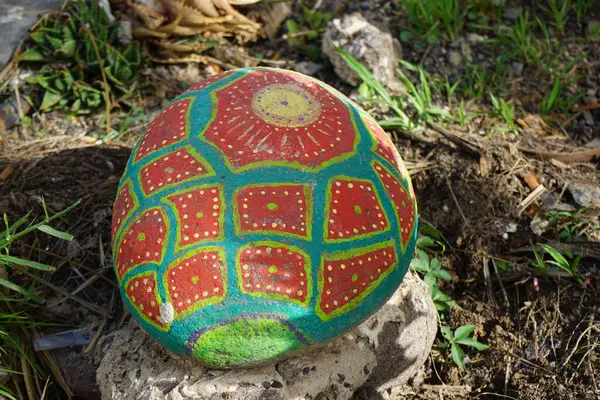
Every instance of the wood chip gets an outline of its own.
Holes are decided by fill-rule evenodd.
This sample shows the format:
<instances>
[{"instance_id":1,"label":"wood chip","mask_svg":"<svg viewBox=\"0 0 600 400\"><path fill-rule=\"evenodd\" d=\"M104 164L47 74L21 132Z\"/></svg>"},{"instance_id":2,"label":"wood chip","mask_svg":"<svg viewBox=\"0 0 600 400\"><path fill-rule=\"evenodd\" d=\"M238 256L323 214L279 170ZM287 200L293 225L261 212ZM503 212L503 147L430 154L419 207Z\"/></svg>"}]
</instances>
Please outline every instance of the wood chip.
<instances>
[{"instance_id":1,"label":"wood chip","mask_svg":"<svg viewBox=\"0 0 600 400\"><path fill-rule=\"evenodd\" d=\"M530 171L525 174L524 173L523 179L532 190L536 189L540 184L538 180L536 175L532 172Z\"/></svg>"},{"instance_id":2,"label":"wood chip","mask_svg":"<svg viewBox=\"0 0 600 400\"><path fill-rule=\"evenodd\" d=\"M592 162L595 158L600 158L600 147L587 149L582 151L568 153L552 152L543 151L535 149L530 149L519 146L518 150L528 153L537 155L544 159L554 159L565 164L582 163Z\"/></svg>"},{"instance_id":3,"label":"wood chip","mask_svg":"<svg viewBox=\"0 0 600 400\"><path fill-rule=\"evenodd\" d=\"M546 191L546 189L544 185L540 185L530 193L518 206L519 208L518 212L519 216L521 214L532 204Z\"/></svg>"},{"instance_id":4,"label":"wood chip","mask_svg":"<svg viewBox=\"0 0 600 400\"><path fill-rule=\"evenodd\" d=\"M14 168L12 165L8 165L10 166L5 167L1 173L0 174L0 181L4 181L8 179L12 174L14 172Z\"/></svg>"}]
</instances>

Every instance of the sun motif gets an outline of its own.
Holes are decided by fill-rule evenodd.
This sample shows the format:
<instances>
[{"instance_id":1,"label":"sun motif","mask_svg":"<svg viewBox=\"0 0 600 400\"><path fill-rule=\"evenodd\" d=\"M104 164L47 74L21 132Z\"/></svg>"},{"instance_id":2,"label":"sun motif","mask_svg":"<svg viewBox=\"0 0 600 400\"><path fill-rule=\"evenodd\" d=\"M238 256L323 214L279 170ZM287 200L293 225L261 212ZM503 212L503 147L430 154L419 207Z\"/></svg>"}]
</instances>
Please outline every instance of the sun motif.
<instances>
[{"instance_id":1,"label":"sun motif","mask_svg":"<svg viewBox=\"0 0 600 400\"><path fill-rule=\"evenodd\" d=\"M201 136L224 154L228 166L236 173L257 167L274 166L284 166L307 171L316 171L354 155L359 140L352 116L347 105L319 84L300 74L275 72L267 69L257 69L222 89L216 91L215 95L217 102L211 123Z\"/></svg>"},{"instance_id":2,"label":"sun motif","mask_svg":"<svg viewBox=\"0 0 600 400\"><path fill-rule=\"evenodd\" d=\"M310 124L316 120L321 113L321 108L319 103L309 92L298 86L287 84L275 84L266 87L257 92L252 101L252 107L255 113L267 123L284 127L299 127Z\"/></svg>"}]
</instances>

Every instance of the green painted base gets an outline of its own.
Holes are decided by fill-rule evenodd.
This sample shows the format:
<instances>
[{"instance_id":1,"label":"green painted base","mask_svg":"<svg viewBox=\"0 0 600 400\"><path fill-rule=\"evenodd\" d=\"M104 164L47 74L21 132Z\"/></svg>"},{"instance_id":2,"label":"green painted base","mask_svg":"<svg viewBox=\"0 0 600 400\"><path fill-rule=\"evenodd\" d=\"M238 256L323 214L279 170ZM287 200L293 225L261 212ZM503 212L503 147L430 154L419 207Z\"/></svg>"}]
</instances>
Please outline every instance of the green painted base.
<instances>
[{"instance_id":1,"label":"green painted base","mask_svg":"<svg viewBox=\"0 0 600 400\"><path fill-rule=\"evenodd\" d=\"M200 361L206 366L214 368L229 368L233 366L241 367L259 364L266 361L280 357L286 354L304 347L305 340L294 328L276 316L263 316L247 315L203 332L199 332L192 351L194 358Z\"/></svg>"}]
</instances>

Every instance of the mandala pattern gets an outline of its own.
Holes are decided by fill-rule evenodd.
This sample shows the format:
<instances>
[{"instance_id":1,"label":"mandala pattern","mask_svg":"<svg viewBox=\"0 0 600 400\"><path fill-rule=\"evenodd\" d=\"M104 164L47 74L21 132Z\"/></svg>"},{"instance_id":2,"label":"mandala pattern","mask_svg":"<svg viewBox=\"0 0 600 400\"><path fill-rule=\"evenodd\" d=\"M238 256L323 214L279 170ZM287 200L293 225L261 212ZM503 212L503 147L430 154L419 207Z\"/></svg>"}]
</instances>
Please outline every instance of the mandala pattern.
<instances>
[{"instance_id":1,"label":"mandala pattern","mask_svg":"<svg viewBox=\"0 0 600 400\"><path fill-rule=\"evenodd\" d=\"M193 150L189 147L185 147L174 151L165 155L150 163L141 169L140 175L141 187L146 195L150 195L178 184L201 177L206 177L213 176L214 172L208 163Z\"/></svg>"},{"instance_id":2,"label":"mandala pattern","mask_svg":"<svg viewBox=\"0 0 600 400\"><path fill-rule=\"evenodd\" d=\"M178 192L165 198L165 201L173 207L175 211L177 223L177 231L176 248L179 250L202 242L219 240L223 238L223 224L225 208L223 197L223 191L221 185L211 185L209 184Z\"/></svg>"},{"instance_id":3,"label":"mandala pattern","mask_svg":"<svg viewBox=\"0 0 600 400\"><path fill-rule=\"evenodd\" d=\"M336 176L329 183L327 195L328 199L325 213L326 217L324 229L325 240L331 242L349 241L367 237L389 230L389 224L381 202L373 184L369 181L341 176Z\"/></svg>"},{"instance_id":4,"label":"mandala pattern","mask_svg":"<svg viewBox=\"0 0 600 400\"><path fill-rule=\"evenodd\" d=\"M319 278L319 296L317 313L323 320L327 320L347 312L359 305L361 300L365 298L396 265L398 260L393 242L388 242L361 249L355 249L345 252L324 256L320 269Z\"/></svg>"},{"instance_id":5,"label":"mandala pattern","mask_svg":"<svg viewBox=\"0 0 600 400\"><path fill-rule=\"evenodd\" d=\"M240 290L251 295L293 302L303 305L307 304L310 299L311 286L310 271L310 260L307 254L299 248L274 242L266 241L251 244L241 249L237 257L236 267L240 284Z\"/></svg>"},{"instance_id":6,"label":"mandala pattern","mask_svg":"<svg viewBox=\"0 0 600 400\"><path fill-rule=\"evenodd\" d=\"M416 241L417 209L411 182L398 151L385 131L361 108L337 90L300 73L264 68L249 68L225 72L194 84L159 115L134 149L116 195L112 219L113 264L125 302L137 322L165 347L177 354L198 360L205 366L224 368L254 365L333 338L365 319L394 293L407 270Z\"/></svg>"},{"instance_id":7,"label":"mandala pattern","mask_svg":"<svg viewBox=\"0 0 600 400\"><path fill-rule=\"evenodd\" d=\"M312 216L313 209L310 185L282 184L256 185L246 186L239 189L234 196L233 202L235 208L234 215L236 230L239 234L251 233L267 235L271 234L302 238L307 240L311 240Z\"/></svg>"},{"instance_id":8,"label":"mandala pattern","mask_svg":"<svg viewBox=\"0 0 600 400\"><path fill-rule=\"evenodd\" d=\"M217 247L210 247L193 250L173 262L166 270L164 278L168 301L173 304L175 312L175 321L203 307L220 302L224 299L227 288L225 283L226 277L225 258L223 250Z\"/></svg>"},{"instance_id":9,"label":"mandala pattern","mask_svg":"<svg viewBox=\"0 0 600 400\"><path fill-rule=\"evenodd\" d=\"M168 232L166 218L163 212L160 208L152 208L147 210L140 216L127 228L122 236L122 240L116 248L116 258L115 267L119 278L121 278L129 271L143 264L161 264L164 255Z\"/></svg>"},{"instance_id":10,"label":"mandala pattern","mask_svg":"<svg viewBox=\"0 0 600 400\"><path fill-rule=\"evenodd\" d=\"M187 135L187 120L192 101L191 99L184 99L171 104L151 123L150 127L142 139L139 146L136 154L134 160L138 161L148 155L185 139Z\"/></svg>"},{"instance_id":11,"label":"mandala pattern","mask_svg":"<svg viewBox=\"0 0 600 400\"><path fill-rule=\"evenodd\" d=\"M283 166L295 168L305 171L315 171L348 158L355 153L358 137L351 113L346 105L334 95L316 83L300 74L283 73L258 69L222 89L216 91L217 102L212 123L203 134L203 138L214 146L225 155L228 165L236 172L263 166Z\"/></svg>"},{"instance_id":12,"label":"mandala pattern","mask_svg":"<svg viewBox=\"0 0 600 400\"><path fill-rule=\"evenodd\" d=\"M387 194L395 206L394 210L398 219L401 236L402 249L403 254L408 242L412 238L416 223L416 211L412 200L407 191L399 180L394 177L392 173L379 162L374 162L373 167L378 176L385 188Z\"/></svg>"},{"instance_id":13,"label":"mandala pattern","mask_svg":"<svg viewBox=\"0 0 600 400\"><path fill-rule=\"evenodd\" d=\"M167 330L167 324L161 320L160 309L161 303L159 294L158 294L156 273L153 271L148 271L136 275L129 279L124 285L126 296L143 319L152 326L161 330Z\"/></svg>"}]
</instances>

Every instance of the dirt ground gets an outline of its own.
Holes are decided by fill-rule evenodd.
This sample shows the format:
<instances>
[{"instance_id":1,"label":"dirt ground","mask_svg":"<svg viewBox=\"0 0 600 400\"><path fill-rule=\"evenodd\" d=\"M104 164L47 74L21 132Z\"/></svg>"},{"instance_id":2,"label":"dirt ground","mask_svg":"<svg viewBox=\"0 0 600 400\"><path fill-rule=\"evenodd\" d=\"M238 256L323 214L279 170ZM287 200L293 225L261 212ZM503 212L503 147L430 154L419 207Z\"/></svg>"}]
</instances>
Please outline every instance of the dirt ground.
<instances>
[{"instance_id":1,"label":"dirt ground","mask_svg":"<svg viewBox=\"0 0 600 400\"><path fill-rule=\"evenodd\" d=\"M599 399L600 302L596 296L600 287L600 234L598 230L599 206L589 208L576 217L562 216L548 229L532 229L533 220L565 203L582 210L574 189L585 184L600 188L599 164L591 157L600 145L600 108L590 111L594 124L586 124L582 113L543 120L536 111L547 82L538 83L526 70L509 89L507 96L519 101L521 121L519 134L481 135L492 130L499 121L482 113L463 126L451 124L442 130L431 124L414 135L390 130L398 149L409 166L419 206L421 225L429 225L442 232L445 251L437 255L453 278L441 287L458 305L446 315L452 326L475 324L477 339L490 347L483 352L467 351L466 367L459 370L445 350L434 349L425 366L424 380L419 385L390 391L391 399ZM0 172L10 167L13 171L0 182L0 210L15 220L29 211L40 214L42 196L51 211L60 211L81 198L81 204L54 225L74 235L75 241L68 243L45 236L31 237L12 248L12 253L57 266L52 274L18 276L22 284L38 283L47 288L45 304L32 307L27 314L35 321L50 321L78 327L85 320L107 332L121 325L127 319L118 295L111 263L110 236L111 210L118 183L133 145L165 102L192 82L202 78L209 72L203 65L156 66L147 77L157 89L144 106L143 117L130 126L120 140L100 144L96 136L101 115L68 119L58 114L47 114L26 131L16 129L0 141ZM548 278L540 277L533 266L532 243L542 243L583 256L580 266L583 286L559 269L550 269ZM422 65L430 73L449 77L458 70L448 63L446 46L419 46L403 43L403 58ZM600 92L599 43L572 43L572 52L588 51L582 90ZM350 94L354 89L343 84L326 61L318 61L323 66L315 76ZM251 52L259 52L268 58L286 43L262 42L248 46ZM288 48L285 59L294 62L308 60L303 52ZM546 190L531 203L523 203L537 186L542 184ZM569 228L580 239L568 241L560 233ZM60 379L50 386L52 394L61 398ZM369 111L381 118L386 113L367 106ZM35 135L35 126L46 128L42 136ZM366 392L356 394L356 398L375 398ZM403 27L401 18L392 27Z\"/></svg>"}]
</instances>

